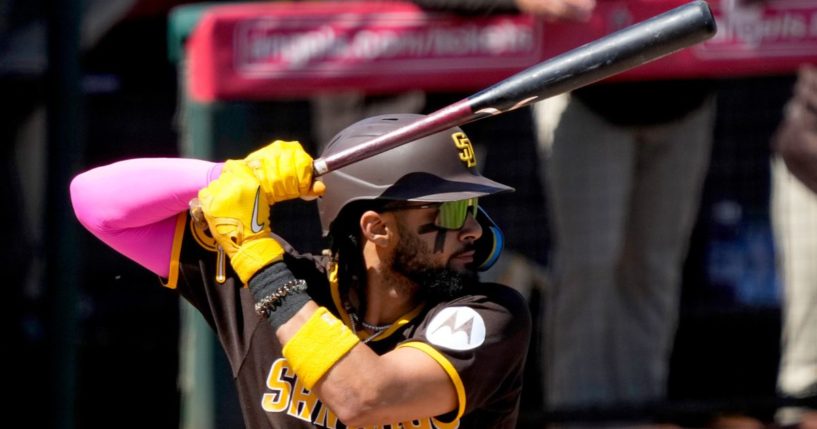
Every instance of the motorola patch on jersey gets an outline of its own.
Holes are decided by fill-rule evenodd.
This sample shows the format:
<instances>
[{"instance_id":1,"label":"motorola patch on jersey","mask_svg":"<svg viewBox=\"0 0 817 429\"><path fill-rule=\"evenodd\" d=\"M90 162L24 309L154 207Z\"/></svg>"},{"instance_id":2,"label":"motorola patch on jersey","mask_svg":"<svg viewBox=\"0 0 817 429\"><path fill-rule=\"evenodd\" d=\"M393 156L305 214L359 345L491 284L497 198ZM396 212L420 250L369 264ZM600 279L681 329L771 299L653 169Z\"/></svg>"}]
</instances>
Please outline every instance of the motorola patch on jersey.
<instances>
[{"instance_id":1,"label":"motorola patch on jersey","mask_svg":"<svg viewBox=\"0 0 817 429\"><path fill-rule=\"evenodd\" d=\"M469 350L478 347L484 342L486 334L485 324L481 316L474 310L468 307L450 307L444 309L432 319L426 331L426 336L430 343L442 347L455 350Z\"/></svg>"}]
</instances>

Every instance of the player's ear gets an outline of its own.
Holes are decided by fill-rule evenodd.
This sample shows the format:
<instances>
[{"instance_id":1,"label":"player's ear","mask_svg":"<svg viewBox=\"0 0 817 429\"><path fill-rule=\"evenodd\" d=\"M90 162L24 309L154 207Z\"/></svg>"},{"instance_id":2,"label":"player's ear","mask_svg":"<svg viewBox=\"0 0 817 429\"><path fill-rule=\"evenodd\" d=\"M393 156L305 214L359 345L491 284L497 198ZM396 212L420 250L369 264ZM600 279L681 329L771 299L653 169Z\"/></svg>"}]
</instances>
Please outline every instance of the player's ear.
<instances>
[{"instance_id":1,"label":"player's ear","mask_svg":"<svg viewBox=\"0 0 817 429\"><path fill-rule=\"evenodd\" d=\"M376 246L387 246L391 238L393 228L392 228L384 217L384 214L369 210L363 213L360 218L360 226L363 238L374 243Z\"/></svg>"}]
</instances>

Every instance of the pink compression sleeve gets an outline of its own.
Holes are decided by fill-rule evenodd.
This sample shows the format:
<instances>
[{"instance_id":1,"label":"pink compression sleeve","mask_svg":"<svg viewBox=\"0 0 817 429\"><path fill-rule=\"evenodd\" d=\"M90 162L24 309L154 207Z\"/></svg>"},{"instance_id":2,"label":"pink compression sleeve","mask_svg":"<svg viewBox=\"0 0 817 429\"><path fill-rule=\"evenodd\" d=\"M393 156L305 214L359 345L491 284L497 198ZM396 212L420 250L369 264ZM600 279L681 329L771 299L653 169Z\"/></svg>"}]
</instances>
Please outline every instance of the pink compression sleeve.
<instances>
[{"instance_id":1,"label":"pink compression sleeve","mask_svg":"<svg viewBox=\"0 0 817 429\"><path fill-rule=\"evenodd\" d=\"M198 191L219 175L223 164L200 160L177 158L142 158L118 162L90 170L76 176L71 183L70 192L73 208L80 223L98 238L114 249L162 277L168 277L177 214L188 209L189 200L197 196Z\"/></svg>"}]
</instances>

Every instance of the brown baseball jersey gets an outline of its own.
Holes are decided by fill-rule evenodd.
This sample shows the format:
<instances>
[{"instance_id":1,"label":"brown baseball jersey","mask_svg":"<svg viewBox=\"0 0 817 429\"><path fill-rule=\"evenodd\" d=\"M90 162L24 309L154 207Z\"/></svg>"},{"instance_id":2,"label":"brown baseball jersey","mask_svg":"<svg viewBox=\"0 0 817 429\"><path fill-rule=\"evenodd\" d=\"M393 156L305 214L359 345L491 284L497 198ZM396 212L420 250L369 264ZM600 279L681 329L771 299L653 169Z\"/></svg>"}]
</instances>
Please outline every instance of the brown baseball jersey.
<instances>
[{"instance_id":1,"label":"brown baseball jersey","mask_svg":"<svg viewBox=\"0 0 817 429\"><path fill-rule=\"evenodd\" d=\"M365 343L377 354L382 355L398 347L413 347L426 353L445 369L457 390L459 408L446 415L420 418L405 422L388 422L374 427L387 429L410 428L514 428L516 423L531 325L530 316L524 299L514 289L496 284L478 284L470 294L444 302L418 307L403 316L390 327ZM282 347L268 322L255 313L253 298L226 262L226 281L216 283L217 255L213 240L202 233L185 215L181 215L177 226L171 274L167 284L198 309L215 332L227 355L237 387L247 428L347 428L315 394L305 388L282 355ZM351 321L342 304L339 286L333 275L331 262L326 257L297 253L287 246L285 261L295 277L306 280L311 299L326 308L351 327ZM368 333L360 332L361 340L367 339Z\"/></svg>"}]
</instances>

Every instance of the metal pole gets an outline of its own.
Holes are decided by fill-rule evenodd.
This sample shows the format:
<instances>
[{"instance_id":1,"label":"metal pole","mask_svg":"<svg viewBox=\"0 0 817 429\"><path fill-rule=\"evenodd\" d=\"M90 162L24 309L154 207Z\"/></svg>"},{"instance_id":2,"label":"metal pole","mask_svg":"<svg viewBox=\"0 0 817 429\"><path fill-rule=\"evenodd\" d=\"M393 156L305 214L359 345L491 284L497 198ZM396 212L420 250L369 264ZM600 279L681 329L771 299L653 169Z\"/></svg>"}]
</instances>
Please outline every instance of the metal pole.
<instances>
[{"instance_id":1,"label":"metal pole","mask_svg":"<svg viewBox=\"0 0 817 429\"><path fill-rule=\"evenodd\" d=\"M49 396L51 405L49 427L71 429L75 428L75 409L78 330L77 310L78 276L81 259L78 250L78 228L73 217L68 191L70 181L80 164L83 152L79 50L81 5L79 0L51 0L47 3L48 43L48 69L46 82L47 112L46 210L44 215L45 237L49 237L45 255L46 272L44 278L44 286L48 315L47 323L49 371L51 375L49 387L54 393Z\"/></svg>"}]
</instances>

